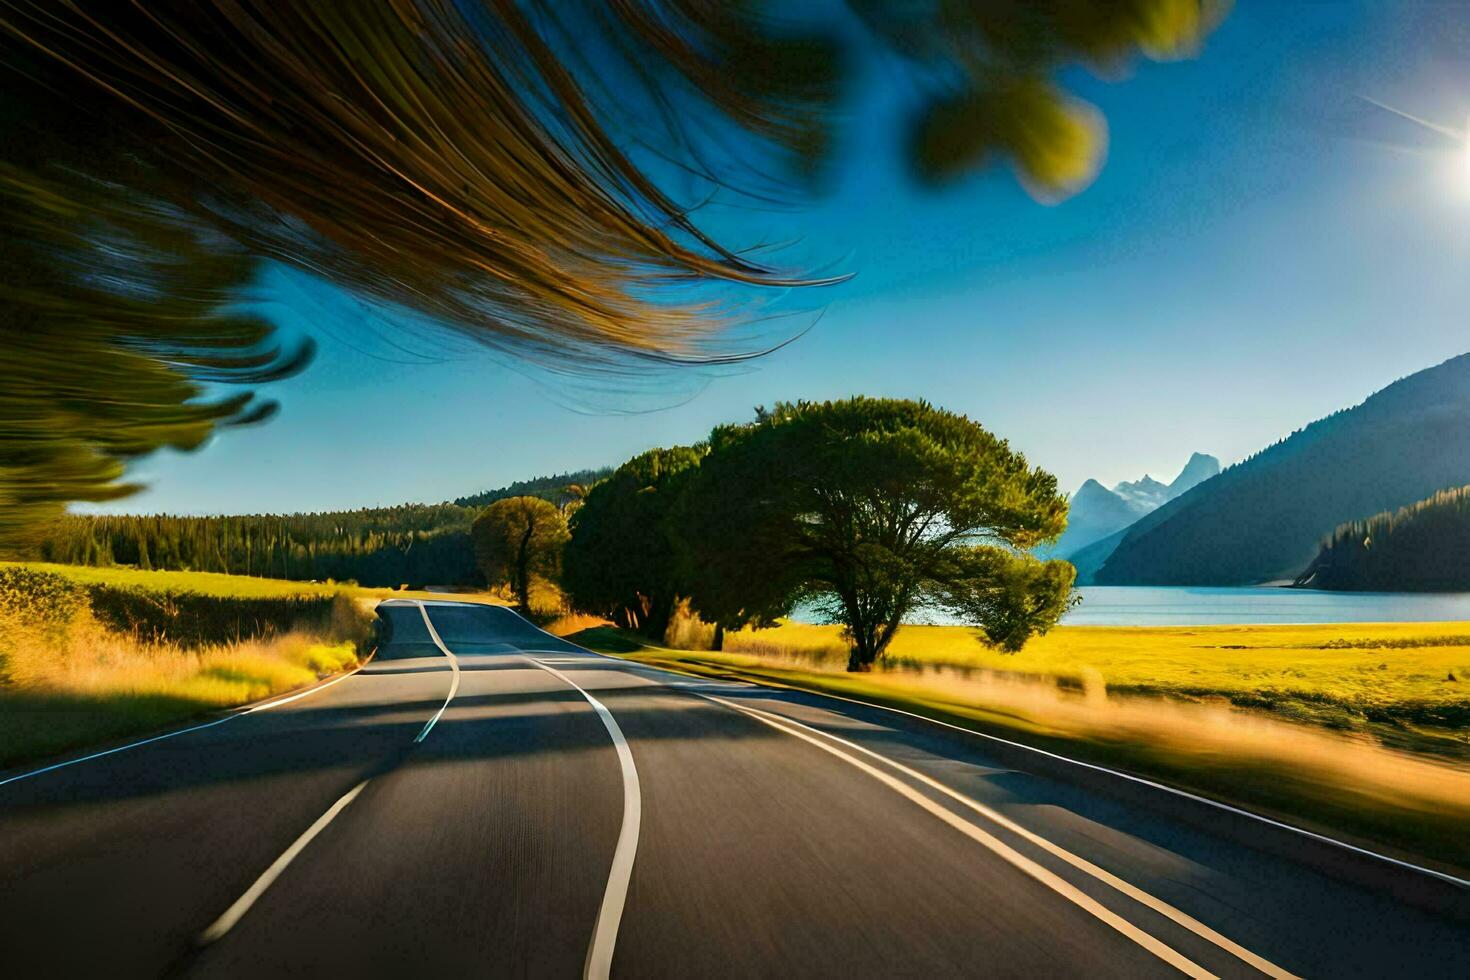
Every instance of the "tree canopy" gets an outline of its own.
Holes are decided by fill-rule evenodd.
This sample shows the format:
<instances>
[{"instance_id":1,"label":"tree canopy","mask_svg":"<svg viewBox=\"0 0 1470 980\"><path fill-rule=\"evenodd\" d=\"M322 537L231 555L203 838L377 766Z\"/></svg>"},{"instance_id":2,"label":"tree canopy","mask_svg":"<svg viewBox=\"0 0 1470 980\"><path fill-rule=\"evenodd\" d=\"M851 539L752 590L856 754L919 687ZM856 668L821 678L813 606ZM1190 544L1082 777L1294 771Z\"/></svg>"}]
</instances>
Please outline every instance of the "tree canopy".
<instances>
[{"instance_id":1,"label":"tree canopy","mask_svg":"<svg viewBox=\"0 0 1470 980\"><path fill-rule=\"evenodd\" d=\"M650 450L624 463L607 479L594 486L571 519L572 537L565 551L562 585L578 608L608 617L661 640L677 600L688 593L682 578L672 518L688 480L698 468L702 452L689 446Z\"/></svg>"},{"instance_id":2,"label":"tree canopy","mask_svg":"<svg viewBox=\"0 0 1470 980\"><path fill-rule=\"evenodd\" d=\"M1343 523L1322 541L1317 557L1297 578L1295 584L1316 589L1363 591L1462 591L1470 587L1470 485L1438 491L1433 496L1406 507L1380 512L1364 519Z\"/></svg>"},{"instance_id":3,"label":"tree canopy","mask_svg":"<svg viewBox=\"0 0 1470 980\"><path fill-rule=\"evenodd\" d=\"M741 582L754 583L749 611L758 617L805 600L829 620L844 624L851 647L850 669L866 669L882 654L906 615L925 608L942 608L980 627L994 644L1013 650L1055 623L1069 605L1073 571L1065 562L1039 562L1025 550L1059 535L1065 526L1066 504L1052 475L1029 465L1022 455L966 417L914 401L858 397L838 402L780 404L750 424L717 428L689 493L685 532L710 565L738 569ZM731 615L736 589L718 588L714 616Z\"/></svg>"},{"instance_id":4,"label":"tree canopy","mask_svg":"<svg viewBox=\"0 0 1470 980\"><path fill-rule=\"evenodd\" d=\"M534 496L519 496L494 501L475 520L470 530L476 561L490 586L509 586L522 613L530 612L530 592L534 577L550 578L556 575L561 566L562 550L568 539L567 522L561 510L549 501Z\"/></svg>"}]
</instances>

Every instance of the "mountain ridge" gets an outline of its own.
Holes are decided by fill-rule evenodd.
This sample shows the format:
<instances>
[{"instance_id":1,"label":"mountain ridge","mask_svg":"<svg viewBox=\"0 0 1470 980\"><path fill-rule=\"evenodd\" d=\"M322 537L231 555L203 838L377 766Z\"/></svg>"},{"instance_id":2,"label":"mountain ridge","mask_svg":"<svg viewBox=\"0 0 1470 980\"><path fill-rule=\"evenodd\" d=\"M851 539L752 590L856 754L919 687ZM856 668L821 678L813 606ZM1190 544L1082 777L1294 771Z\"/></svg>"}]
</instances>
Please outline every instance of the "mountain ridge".
<instances>
[{"instance_id":1,"label":"mountain ridge","mask_svg":"<svg viewBox=\"0 0 1470 980\"><path fill-rule=\"evenodd\" d=\"M1470 482L1470 353L1399 379L1351 407L1324 416L1183 493L1131 525L1096 574L1097 584L1236 585L1294 577L1313 560L1321 539L1342 523L1411 504L1445 488Z\"/></svg>"},{"instance_id":2,"label":"mountain ridge","mask_svg":"<svg viewBox=\"0 0 1470 980\"><path fill-rule=\"evenodd\" d=\"M1094 478L1086 480L1071 498L1067 530L1047 554L1068 557L1125 528L1166 501L1199 481L1206 472L1218 472L1219 462L1215 457L1195 452L1173 481L1167 485L1146 474L1137 481L1122 481L1110 490Z\"/></svg>"}]
</instances>

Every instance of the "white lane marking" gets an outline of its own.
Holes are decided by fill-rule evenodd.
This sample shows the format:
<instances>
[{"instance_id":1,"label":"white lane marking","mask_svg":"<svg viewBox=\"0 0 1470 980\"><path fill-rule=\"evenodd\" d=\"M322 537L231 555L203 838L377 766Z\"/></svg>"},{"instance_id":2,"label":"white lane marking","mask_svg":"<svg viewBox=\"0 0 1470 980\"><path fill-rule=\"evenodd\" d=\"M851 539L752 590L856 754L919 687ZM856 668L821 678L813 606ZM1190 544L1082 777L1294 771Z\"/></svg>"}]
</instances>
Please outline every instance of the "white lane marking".
<instances>
[{"instance_id":1,"label":"white lane marking","mask_svg":"<svg viewBox=\"0 0 1470 980\"><path fill-rule=\"evenodd\" d=\"M1470 888L1470 880L1411 863L1218 801L1124 772L1070 758L1063 755L901 709L847 697L791 687L787 690L824 697L903 715L968 734L1043 755L1047 757L1120 778L1303 836L1417 873L1433 877L1463 888Z\"/></svg>"},{"instance_id":2,"label":"white lane marking","mask_svg":"<svg viewBox=\"0 0 1470 980\"><path fill-rule=\"evenodd\" d=\"M367 779L359 783L338 800L280 855L264 873L209 927L196 939L199 946L211 944L226 934L250 909L286 868L315 837L344 809L352 802L371 780ZM457 657L446 647L430 619L423 603L415 600L434 645L450 660L453 676L449 693L444 703L414 739L415 744L422 742L445 711L457 692L460 676ZM305 693L253 709L272 707L312 692Z\"/></svg>"},{"instance_id":3,"label":"white lane marking","mask_svg":"<svg viewBox=\"0 0 1470 980\"><path fill-rule=\"evenodd\" d=\"M611 738L618 755L623 783L623 805L622 822L615 848L611 867L593 936L589 946L583 974L587 980L602 980L609 975L618 930L625 903L637 848L641 822L641 793L638 775L629 745L611 712L598 700L569 677L554 668L531 657L525 657L528 662L551 674L581 693L598 714Z\"/></svg>"},{"instance_id":4,"label":"white lane marking","mask_svg":"<svg viewBox=\"0 0 1470 980\"><path fill-rule=\"evenodd\" d=\"M346 793L323 814L277 858L257 880L211 925L196 940L197 945L204 946L213 943L222 937L241 919L287 867L312 840L344 809L351 803L366 786L370 780L363 780Z\"/></svg>"},{"instance_id":5,"label":"white lane marking","mask_svg":"<svg viewBox=\"0 0 1470 980\"><path fill-rule=\"evenodd\" d=\"M1470 880L1389 856L1309 830L1142 777L1075 759L1060 754L921 714L878 703L771 681L751 682L733 682L703 674L648 664L587 650L590 655L624 664L627 670L661 672L703 681L710 686L738 686L790 692L809 697L824 698L900 715L1109 775L1296 834L1416 873L1436 878L1458 887L1470 889Z\"/></svg>"},{"instance_id":6,"label":"white lane marking","mask_svg":"<svg viewBox=\"0 0 1470 980\"><path fill-rule=\"evenodd\" d=\"M874 708L879 711L885 711L932 724L969 735L1021 749L1059 761L1075 765L1102 773L1155 789L1186 799L1237 815L1259 821L1280 830L1287 830L1328 845L1332 845L1373 860L1382 861L1408 871L1414 871L1462 887L1470 888L1470 880L1463 879L1410 862L1392 858L1387 855L1340 840L1287 823L1246 810L1203 796L1199 796L1186 790L1173 788L1143 777L1117 770L1093 763L1085 763L1045 749L1038 748L1034 745L1028 745L1024 742L1014 742L1009 739L1004 739L997 735L992 735L962 726L911 711L905 711L901 708L893 708L888 705L857 699L820 691L807 691L807 689L767 682L733 682L690 671L676 670L671 667L656 667L621 657L617 657L580 646L552 633L548 633L532 623L533 627L556 641L574 646L592 657L613 661L632 674L640 670L651 671L655 673L672 674L677 677L685 677L715 688L760 688L769 691L790 691L817 698L828 698L834 701L842 701L865 708ZM692 688L696 683L680 683L660 682L675 688ZM710 697L694 690L694 693L702 698ZM791 724L801 724L793 720ZM1179 915L1185 915L1184 911Z\"/></svg>"},{"instance_id":7,"label":"white lane marking","mask_svg":"<svg viewBox=\"0 0 1470 980\"><path fill-rule=\"evenodd\" d=\"M772 718L823 737L876 760L950 798L1126 895L1242 960L1261 972L1278 980L1297 980L1294 975L1221 934L1179 909L1016 823L999 812L921 772L851 741L779 714L730 702L708 695L699 695L709 700L751 714Z\"/></svg>"},{"instance_id":8,"label":"white lane marking","mask_svg":"<svg viewBox=\"0 0 1470 980\"><path fill-rule=\"evenodd\" d=\"M313 695L346 679L361 670L360 665L351 671L297 693L236 711L224 717L200 724L176 730L22 773L0 780L0 787L21 780L178 736L210 728L249 714L270 709Z\"/></svg>"},{"instance_id":9,"label":"white lane marking","mask_svg":"<svg viewBox=\"0 0 1470 980\"><path fill-rule=\"evenodd\" d=\"M973 823L962 818L890 775L824 741L783 723L777 716L751 710L720 699L702 695L710 700L746 714L762 723L805 741L853 766L991 851L1010 864L1108 925L1124 936L1188 976L1202 980L1217 976L1106 907L1044 867L1021 854Z\"/></svg>"},{"instance_id":10,"label":"white lane marking","mask_svg":"<svg viewBox=\"0 0 1470 980\"><path fill-rule=\"evenodd\" d=\"M460 681L460 670L457 658L445 645L430 619L424 601L413 600L419 609L425 625L435 646L447 657L450 663L452 674L451 686L444 703L428 721L414 740L415 744L420 743L424 740L441 717L457 693Z\"/></svg>"}]
</instances>

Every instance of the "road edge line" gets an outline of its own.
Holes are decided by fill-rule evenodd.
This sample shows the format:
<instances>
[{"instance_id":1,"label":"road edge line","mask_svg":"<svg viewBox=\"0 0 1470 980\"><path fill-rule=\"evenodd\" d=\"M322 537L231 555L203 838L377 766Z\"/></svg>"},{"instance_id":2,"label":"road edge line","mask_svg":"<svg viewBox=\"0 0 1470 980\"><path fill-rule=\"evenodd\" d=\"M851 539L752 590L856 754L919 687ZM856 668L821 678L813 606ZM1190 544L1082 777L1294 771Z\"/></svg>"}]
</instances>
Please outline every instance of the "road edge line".
<instances>
[{"instance_id":1,"label":"road edge line","mask_svg":"<svg viewBox=\"0 0 1470 980\"><path fill-rule=\"evenodd\" d=\"M764 712L758 713L718 699L698 694L712 702L740 712L755 720L808 743L842 760L908 800L1034 880L1043 885L1166 963L1188 976L1196 978L1215 978L1215 974L1191 960L1156 936L1110 909L1069 882L973 823L945 808L900 780L835 747L784 723L786 719Z\"/></svg>"},{"instance_id":2,"label":"road edge line","mask_svg":"<svg viewBox=\"0 0 1470 980\"><path fill-rule=\"evenodd\" d=\"M244 716L276 707L320 692L358 673L367 664L366 659L351 670L341 674L323 679L297 692L284 692L253 704L240 706L230 709L224 716L205 722L171 730L155 735L13 775L0 779L0 787L32 777L193 732L213 727Z\"/></svg>"},{"instance_id":3,"label":"road edge line","mask_svg":"<svg viewBox=\"0 0 1470 980\"><path fill-rule=\"evenodd\" d=\"M1062 755L1058 753L918 713L878 703L766 680L741 678L738 682L772 691L785 691L807 696L828 699L895 714L955 731L964 735L992 742L1129 782L1185 800L1308 838L1318 843L1345 850L1358 857L1390 865L1395 870L1426 876L1463 890L1470 896L1470 880L1387 855L1227 803L1202 796L1140 776ZM584 648L595 656L643 669L663 672L710 682L721 682L721 678L644 663Z\"/></svg>"},{"instance_id":4,"label":"road edge line","mask_svg":"<svg viewBox=\"0 0 1470 980\"><path fill-rule=\"evenodd\" d=\"M1150 909L1264 974L1277 980L1299 980L1294 975L1160 898L1015 822L1003 814L932 777L905 764L842 737L777 713L739 704L692 690L695 695L715 703L755 716L764 716L822 737L881 762L898 772L952 799L986 819L1047 852L1145 907Z\"/></svg>"}]
</instances>

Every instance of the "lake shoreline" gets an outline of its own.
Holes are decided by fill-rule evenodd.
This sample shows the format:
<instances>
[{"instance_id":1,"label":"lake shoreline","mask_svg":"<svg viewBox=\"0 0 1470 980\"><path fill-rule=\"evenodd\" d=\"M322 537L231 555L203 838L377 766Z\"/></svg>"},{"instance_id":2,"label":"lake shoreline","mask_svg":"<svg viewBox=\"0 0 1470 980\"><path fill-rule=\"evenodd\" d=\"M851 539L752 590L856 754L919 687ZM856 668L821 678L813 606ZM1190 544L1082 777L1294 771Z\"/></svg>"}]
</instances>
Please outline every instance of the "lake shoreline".
<instances>
[{"instance_id":1,"label":"lake shoreline","mask_svg":"<svg viewBox=\"0 0 1470 980\"><path fill-rule=\"evenodd\" d=\"M1397 593L1320 590L1271 584L1235 587L1173 586L1082 586L1077 589L1082 601L1061 619L1062 626L1306 626L1338 623L1369 624L1470 622L1470 593ZM906 625L965 625L960 621L939 611L923 610L906 619ZM810 609L797 609L790 618L796 622L820 622Z\"/></svg>"}]
</instances>

